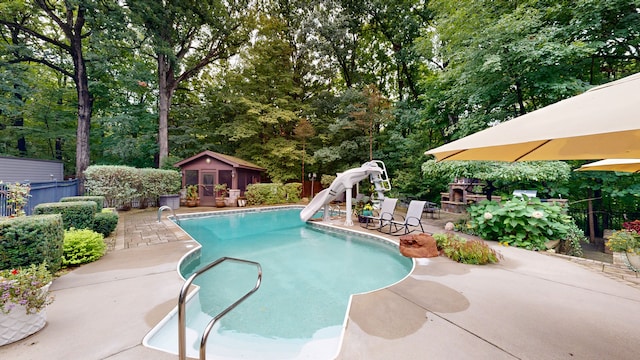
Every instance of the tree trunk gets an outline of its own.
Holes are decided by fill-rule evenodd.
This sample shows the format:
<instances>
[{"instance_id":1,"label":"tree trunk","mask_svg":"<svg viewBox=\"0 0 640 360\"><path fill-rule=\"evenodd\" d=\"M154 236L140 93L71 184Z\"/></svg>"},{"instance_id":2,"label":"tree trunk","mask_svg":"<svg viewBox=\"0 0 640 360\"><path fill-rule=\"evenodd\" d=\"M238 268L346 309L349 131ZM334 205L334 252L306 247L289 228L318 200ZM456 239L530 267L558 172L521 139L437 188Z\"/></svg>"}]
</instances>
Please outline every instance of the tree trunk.
<instances>
[{"instance_id":1,"label":"tree trunk","mask_svg":"<svg viewBox=\"0 0 640 360\"><path fill-rule=\"evenodd\" d=\"M166 56L159 53L158 58L159 99L159 119L158 138L159 154L157 167L159 167L164 165L169 153L168 134L168 119L171 101L174 90L174 82L173 69L168 63Z\"/></svg>"},{"instance_id":2,"label":"tree trunk","mask_svg":"<svg viewBox=\"0 0 640 360\"><path fill-rule=\"evenodd\" d=\"M17 149L20 156L26 156L27 154L26 140L22 131L24 126L24 117L19 113L13 121L13 126L20 131L17 138ZM20 104L24 105L23 96L19 93L18 84L14 84L14 95L17 101L18 100Z\"/></svg>"},{"instance_id":3,"label":"tree trunk","mask_svg":"<svg viewBox=\"0 0 640 360\"><path fill-rule=\"evenodd\" d=\"M21 157L22 156L26 156L27 154L26 140L23 133L20 133L17 140L17 149ZM24 107L24 102L23 97L20 91L20 85L15 83L13 84L14 91L14 95L17 101ZM19 36L20 32L18 28L10 28L11 36L13 44L21 44L22 42ZM24 123L24 118L21 112L13 122L13 126L22 130ZM20 56L19 51L15 50L14 49L13 54L17 59Z\"/></svg>"},{"instance_id":4,"label":"tree trunk","mask_svg":"<svg viewBox=\"0 0 640 360\"><path fill-rule=\"evenodd\" d=\"M77 12L76 23L74 27L74 31L68 35L70 42L70 51L74 64L74 80L76 87L78 99L78 120L76 146L76 175L80 182L79 190L80 194L84 194L84 172L90 164L90 130L93 98L89 90L88 81L88 76L82 50L82 30L84 23L84 17L85 9L80 6Z\"/></svg>"}]
</instances>

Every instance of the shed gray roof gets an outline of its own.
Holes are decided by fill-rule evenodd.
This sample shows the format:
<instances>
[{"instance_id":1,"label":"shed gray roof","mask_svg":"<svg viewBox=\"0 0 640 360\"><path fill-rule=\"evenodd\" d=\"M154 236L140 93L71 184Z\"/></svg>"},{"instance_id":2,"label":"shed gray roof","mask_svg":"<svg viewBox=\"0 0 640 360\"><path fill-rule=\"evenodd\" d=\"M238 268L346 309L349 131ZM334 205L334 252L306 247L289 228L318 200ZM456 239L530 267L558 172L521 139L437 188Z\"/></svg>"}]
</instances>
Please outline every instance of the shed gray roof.
<instances>
[{"instance_id":1,"label":"shed gray roof","mask_svg":"<svg viewBox=\"0 0 640 360\"><path fill-rule=\"evenodd\" d=\"M207 150L188 158L174 164L174 166L179 167L189 163L202 157L207 156L218 160L228 164L236 168L248 169L252 170L261 171L265 171L267 170L248 161L229 155L227 155Z\"/></svg>"}]
</instances>

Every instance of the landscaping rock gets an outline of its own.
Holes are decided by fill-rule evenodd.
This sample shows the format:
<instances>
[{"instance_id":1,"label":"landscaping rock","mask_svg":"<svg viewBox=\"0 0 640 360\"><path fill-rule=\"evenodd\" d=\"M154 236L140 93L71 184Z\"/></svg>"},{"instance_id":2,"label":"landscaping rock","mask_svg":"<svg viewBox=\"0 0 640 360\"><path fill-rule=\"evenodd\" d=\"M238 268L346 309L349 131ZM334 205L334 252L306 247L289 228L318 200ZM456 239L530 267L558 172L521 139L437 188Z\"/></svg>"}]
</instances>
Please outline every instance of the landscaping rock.
<instances>
[{"instance_id":1,"label":"landscaping rock","mask_svg":"<svg viewBox=\"0 0 640 360\"><path fill-rule=\"evenodd\" d=\"M437 248L436 241L431 235L424 233L420 233L418 234L409 234L400 237L400 247L399 245L400 253L404 256L414 258L427 258L440 256Z\"/></svg>"}]
</instances>

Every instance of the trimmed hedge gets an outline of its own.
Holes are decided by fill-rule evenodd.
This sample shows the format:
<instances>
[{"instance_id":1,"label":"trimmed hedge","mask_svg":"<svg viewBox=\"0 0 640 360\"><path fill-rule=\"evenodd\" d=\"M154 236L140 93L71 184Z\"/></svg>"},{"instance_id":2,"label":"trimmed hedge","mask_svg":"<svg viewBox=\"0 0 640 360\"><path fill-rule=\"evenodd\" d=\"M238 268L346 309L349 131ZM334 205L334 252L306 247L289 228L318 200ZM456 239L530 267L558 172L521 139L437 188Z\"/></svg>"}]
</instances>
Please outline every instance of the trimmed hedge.
<instances>
[{"instance_id":1,"label":"trimmed hedge","mask_svg":"<svg viewBox=\"0 0 640 360\"><path fill-rule=\"evenodd\" d=\"M60 202L66 202L87 201L93 201L97 204L97 208L96 212L99 213L101 212L104 206L105 201L105 197L103 196L72 196L70 197L65 197L61 199L60 198Z\"/></svg>"},{"instance_id":2,"label":"trimmed hedge","mask_svg":"<svg viewBox=\"0 0 640 360\"><path fill-rule=\"evenodd\" d=\"M262 183L260 184L251 184L247 186L245 196L249 205L270 205L284 203L286 198L286 193L282 185L277 183Z\"/></svg>"},{"instance_id":3,"label":"trimmed hedge","mask_svg":"<svg viewBox=\"0 0 640 360\"><path fill-rule=\"evenodd\" d=\"M302 188L302 184L297 182L293 183L290 183L283 185L285 193L286 201L290 203L296 203L300 201L301 200Z\"/></svg>"},{"instance_id":4,"label":"trimmed hedge","mask_svg":"<svg viewBox=\"0 0 640 360\"><path fill-rule=\"evenodd\" d=\"M38 215L45 214L61 214L65 231L71 228L82 229L92 229L97 206L94 201L77 201L75 202L70 202L44 203L37 205L34 209L34 214Z\"/></svg>"},{"instance_id":5,"label":"trimmed hedge","mask_svg":"<svg viewBox=\"0 0 640 360\"><path fill-rule=\"evenodd\" d=\"M93 165L88 167L84 174L86 179L85 183L85 187L88 193L92 195L100 195L104 196L107 203L113 207L131 202L131 200L137 198L144 202L145 199L157 199L160 195L175 194L179 192L181 185L181 174L175 170L165 170L148 168L142 169L126 166L102 165Z\"/></svg>"},{"instance_id":6,"label":"trimmed hedge","mask_svg":"<svg viewBox=\"0 0 640 360\"><path fill-rule=\"evenodd\" d=\"M37 215L21 217L0 219L0 269L8 269L20 267L27 267L33 264L37 265L46 262L49 271L54 272L58 271L61 266L63 250L64 232L62 217L59 213L50 215Z\"/></svg>"},{"instance_id":7,"label":"trimmed hedge","mask_svg":"<svg viewBox=\"0 0 640 360\"><path fill-rule=\"evenodd\" d=\"M110 211L105 211L95 214L93 228L94 231L99 233L106 237L107 237L116 229L118 221L118 214L114 212Z\"/></svg>"},{"instance_id":8,"label":"trimmed hedge","mask_svg":"<svg viewBox=\"0 0 640 360\"><path fill-rule=\"evenodd\" d=\"M291 183L287 184L275 183L261 183L259 184L252 184L248 185L245 194L245 196L249 205L268 205L290 203L295 203L300 201L302 185L301 183Z\"/></svg>"}]
</instances>

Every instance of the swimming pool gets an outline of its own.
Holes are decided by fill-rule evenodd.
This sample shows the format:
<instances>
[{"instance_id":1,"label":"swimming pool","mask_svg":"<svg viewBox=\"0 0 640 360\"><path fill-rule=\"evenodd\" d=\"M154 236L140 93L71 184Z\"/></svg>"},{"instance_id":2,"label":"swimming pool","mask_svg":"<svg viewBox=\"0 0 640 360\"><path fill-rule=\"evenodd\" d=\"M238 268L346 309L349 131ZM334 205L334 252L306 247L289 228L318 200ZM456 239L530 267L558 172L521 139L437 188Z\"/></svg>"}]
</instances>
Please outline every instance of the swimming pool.
<instances>
[{"instance_id":1,"label":"swimming pool","mask_svg":"<svg viewBox=\"0 0 640 360\"><path fill-rule=\"evenodd\" d=\"M351 294L367 292L388 286L407 276L414 263L399 254L396 245L380 238L330 229L313 223L307 224L299 220L300 208L283 208L196 216L181 220L181 227L203 246L180 263L181 276L187 277L196 269L223 256L241 258L261 263L263 270L263 281L259 290L238 307L221 319L209 338L207 357L212 359L329 359L337 354L343 325ZM188 355L197 357L197 345L202 330L214 315L248 291L255 284L256 268L235 263L224 263L195 280L201 289L189 302L187 308ZM177 316L170 314L159 328L154 329L145 339L145 345L177 354Z\"/></svg>"}]
</instances>

